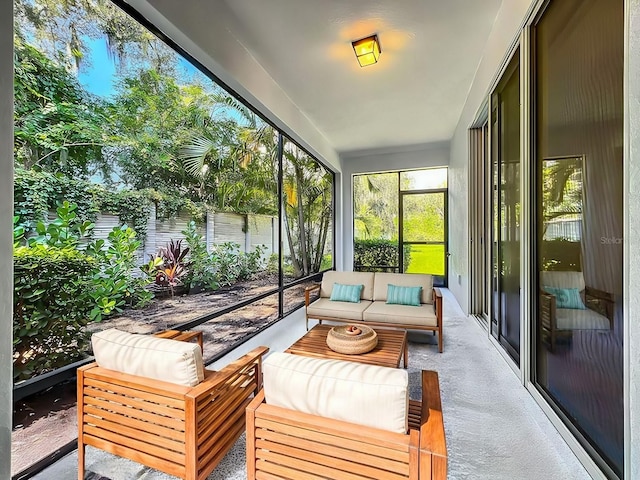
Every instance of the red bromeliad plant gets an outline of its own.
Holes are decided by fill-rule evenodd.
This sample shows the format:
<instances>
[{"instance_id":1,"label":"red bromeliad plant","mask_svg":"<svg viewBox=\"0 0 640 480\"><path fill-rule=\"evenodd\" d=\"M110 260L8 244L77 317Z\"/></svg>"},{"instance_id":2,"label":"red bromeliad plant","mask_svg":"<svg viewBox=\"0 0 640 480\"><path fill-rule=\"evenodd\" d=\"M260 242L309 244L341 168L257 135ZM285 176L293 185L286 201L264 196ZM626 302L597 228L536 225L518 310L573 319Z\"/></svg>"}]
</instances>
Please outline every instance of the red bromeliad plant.
<instances>
[{"instance_id":1,"label":"red bromeliad plant","mask_svg":"<svg viewBox=\"0 0 640 480\"><path fill-rule=\"evenodd\" d=\"M150 261L142 270L149 275L155 275L155 284L159 286L171 288L172 296L175 287L183 284L182 279L189 274L189 263L186 259L190 249L187 247L183 249L181 240L176 241L172 239L165 247L160 248L158 254L151 256Z\"/></svg>"}]
</instances>

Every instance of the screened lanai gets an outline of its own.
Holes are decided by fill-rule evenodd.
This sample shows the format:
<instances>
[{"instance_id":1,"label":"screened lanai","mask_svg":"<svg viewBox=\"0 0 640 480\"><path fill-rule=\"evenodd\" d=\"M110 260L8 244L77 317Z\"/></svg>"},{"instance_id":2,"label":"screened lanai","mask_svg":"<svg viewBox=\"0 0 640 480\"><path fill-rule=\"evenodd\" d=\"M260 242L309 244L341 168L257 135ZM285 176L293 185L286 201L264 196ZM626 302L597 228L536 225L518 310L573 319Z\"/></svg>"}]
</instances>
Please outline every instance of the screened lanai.
<instances>
[{"instance_id":1,"label":"screened lanai","mask_svg":"<svg viewBox=\"0 0 640 480\"><path fill-rule=\"evenodd\" d=\"M268 196L244 198L243 179L233 197L237 205L254 205L237 218L220 211L206 215L198 234L213 239L224 230L248 253L269 244L261 259L274 275L244 300L218 304L220 316L237 317L243 309L264 322L251 334L284 349L285 334L267 334L286 324L303 325L302 290L328 271L386 269L435 275L447 295L453 334L466 338L471 331L477 349L490 349L487 377L500 370L509 389L525 396L525 417L545 427L541 441L576 471L576 478L636 478L638 466L636 371L638 362L636 343L638 309L632 293L637 285L634 225L637 215L632 178L638 164L632 127L636 124L637 9L631 1L406 1L401 7L387 2L261 2L246 0L177 3L159 0L113 1L113 5L190 64L186 69L228 93L229 122L244 114L265 135L255 144L241 131L246 158L270 160ZM0 477L15 474L9 465L13 398L10 289L9 205L24 164L10 163L9 145L14 145L11 85L14 81L8 68L0 76L3 108L2 220L6 228L2 266L6 285L1 289L3 314L2 387ZM374 65L359 66L352 42L376 33L381 54ZM8 5L4 5L2 63L11 66L24 38L9 39ZM296 236L300 231L319 242L306 264L296 256ZM371 242L393 242L384 260L363 256L360 250ZM250 344L219 341L212 359L219 362ZM423 184L403 177L444 170L447 183ZM304 205L324 212L313 225L303 225L295 207ZM451 391L463 372L443 369L442 389ZM285 180L297 177L306 180L310 195L301 197ZM418 334L410 346L417 359L430 340ZM153 221L161 239L164 226L155 213L145 216L146 227ZM509 417L494 409L500 398L485 407L495 421ZM521 454L505 443L497 457ZM195 329L191 316L173 324ZM461 453L455 462L461 479L465 473ZM212 167L205 162L194 171L199 175ZM257 305L264 309L258 314L248 309ZM420 216L419 207L434 212ZM208 340L216 345L216 332Z\"/></svg>"}]
</instances>

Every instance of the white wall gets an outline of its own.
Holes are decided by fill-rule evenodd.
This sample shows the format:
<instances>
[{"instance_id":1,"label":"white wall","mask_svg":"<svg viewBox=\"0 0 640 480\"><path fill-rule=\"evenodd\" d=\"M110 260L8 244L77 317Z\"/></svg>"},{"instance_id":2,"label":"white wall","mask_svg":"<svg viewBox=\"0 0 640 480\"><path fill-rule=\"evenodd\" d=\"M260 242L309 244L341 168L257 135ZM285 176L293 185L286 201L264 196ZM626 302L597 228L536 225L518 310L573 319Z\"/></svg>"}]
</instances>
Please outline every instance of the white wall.
<instances>
[{"instance_id":1,"label":"white wall","mask_svg":"<svg viewBox=\"0 0 640 480\"><path fill-rule=\"evenodd\" d=\"M215 11L215 15L203 15L199 8L184 8L182 2L171 0L128 0L127 2L166 34L175 42L256 108L280 129L334 169L339 169L338 156L326 139L239 41L232 34L236 20L223 0L210 0L205 11ZM188 36L182 32L190 32Z\"/></svg>"},{"instance_id":2,"label":"white wall","mask_svg":"<svg viewBox=\"0 0 640 480\"><path fill-rule=\"evenodd\" d=\"M625 378L625 444L629 446L625 460L625 479L640 479L640 299L637 294L640 288L640 214L640 137L637 133L640 129L640 0L627 1L627 41L625 81L625 147L624 158L625 176L624 195L626 199L624 243L624 294L625 336L624 340Z\"/></svg>"},{"instance_id":3,"label":"white wall","mask_svg":"<svg viewBox=\"0 0 640 480\"><path fill-rule=\"evenodd\" d=\"M469 176L469 151L468 130L487 96L498 71L505 60L505 56L519 33L530 8L535 1L527 0L504 0L495 21L493 29L488 39L482 59L478 67L459 121L450 145L449 177L449 251L451 255L449 259L449 279L455 279L461 274L461 283L450 281L449 288L455 296L463 311L468 314L469 310L469 235L469 212L468 208Z\"/></svg>"},{"instance_id":4,"label":"white wall","mask_svg":"<svg viewBox=\"0 0 640 480\"><path fill-rule=\"evenodd\" d=\"M0 479L10 479L11 469L12 391L13 384L12 373L12 344L13 266L12 245L13 241L12 230L13 200L13 29L13 1L2 1L0 5Z\"/></svg>"},{"instance_id":5,"label":"white wall","mask_svg":"<svg viewBox=\"0 0 640 480\"><path fill-rule=\"evenodd\" d=\"M353 153L341 156L342 172L342 234L341 238L337 238L338 250L342 250L341 262L336 264L337 270L353 270L353 214L352 191L352 175L360 173L393 171L442 166L447 166L449 157L449 145L447 141L419 146L400 148L393 150L386 149L382 150ZM450 213L448 218L452 218Z\"/></svg>"}]
</instances>

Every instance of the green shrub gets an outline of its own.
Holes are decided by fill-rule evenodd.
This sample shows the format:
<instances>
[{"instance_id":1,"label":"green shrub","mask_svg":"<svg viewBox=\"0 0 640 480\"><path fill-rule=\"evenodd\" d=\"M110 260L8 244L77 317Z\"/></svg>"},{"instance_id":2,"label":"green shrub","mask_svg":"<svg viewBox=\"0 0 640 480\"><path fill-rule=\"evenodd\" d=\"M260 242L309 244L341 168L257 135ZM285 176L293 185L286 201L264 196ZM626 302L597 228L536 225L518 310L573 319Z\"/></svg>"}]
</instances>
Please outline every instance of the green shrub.
<instances>
[{"instance_id":1,"label":"green shrub","mask_svg":"<svg viewBox=\"0 0 640 480\"><path fill-rule=\"evenodd\" d=\"M279 255L276 253L271 253L269 256L267 263L266 270L269 274L278 274L279 272Z\"/></svg>"},{"instance_id":2,"label":"green shrub","mask_svg":"<svg viewBox=\"0 0 640 480\"><path fill-rule=\"evenodd\" d=\"M96 258L98 262L98 267L93 273L92 277L93 287L91 291L91 296L96 303L91 316L93 321L101 321L103 316L121 312L124 307L140 307L149 303L153 297L152 293L145 288L150 282L149 276L137 277L133 274L137 267L136 262L136 251L141 245L134 230L127 226L114 227L108 236L108 246L104 240L100 239L90 243L85 252Z\"/></svg>"},{"instance_id":3,"label":"green shrub","mask_svg":"<svg viewBox=\"0 0 640 480\"><path fill-rule=\"evenodd\" d=\"M87 220L81 220L77 213L77 205L64 201L56 210L57 218L47 224L41 220L37 222L35 228L36 236L28 239L28 245L43 245L62 248L65 247L78 248L82 240L89 237L95 224Z\"/></svg>"},{"instance_id":4,"label":"green shrub","mask_svg":"<svg viewBox=\"0 0 640 480\"><path fill-rule=\"evenodd\" d=\"M189 263L190 267L185 279L185 283L191 288L198 287L214 290L218 288L218 280L217 269L214 256L209 254L204 237L199 233L195 222L191 221L185 230L181 232L185 236L185 240L189 248Z\"/></svg>"},{"instance_id":5,"label":"green shrub","mask_svg":"<svg viewBox=\"0 0 640 480\"><path fill-rule=\"evenodd\" d=\"M320 269L318 270L322 271L330 269L333 267L333 263L332 254L328 253L326 253L323 257L321 262Z\"/></svg>"},{"instance_id":6,"label":"green shrub","mask_svg":"<svg viewBox=\"0 0 640 480\"><path fill-rule=\"evenodd\" d=\"M65 202L57 209L58 217L48 224L37 222L35 230L36 235L24 241L24 229L20 228L19 219L14 217L14 378L19 381L66 365L81 357L89 345L84 328L90 322L101 321L104 317L120 311L126 306L140 306L151 300L152 294L145 287L149 282L146 277L136 277L133 273L136 267L135 254L140 245L133 230L127 226L115 227L108 237L108 242L97 240L86 244L86 239L93 227L92 223L80 220L76 213L76 205Z\"/></svg>"},{"instance_id":7,"label":"green shrub","mask_svg":"<svg viewBox=\"0 0 640 480\"><path fill-rule=\"evenodd\" d=\"M239 281L248 279L266 267L262 258L263 253L266 251L266 247L262 245L257 247L254 251L247 253L240 250L240 244L232 242L225 242L214 247L213 257L218 273L218 278L220 285L230 285Z\"/></svg>"},{"instance_id":8,"label":"green shrub","mask_svg":"<svg viewBox=\"0 0 640 480\"><path fill-rule=\"evenodd\" d=\"M393 240L379 239L373 239L371 240L356 240L354 243L354 270L359 271L398 271L398 242ZM405 269L410 263L410 259L411 245L404 245L404 263Z\"/></svg>"},{"instance_id":9,"label":"green shrub","mask_svg":"<svg viewBox=\"0 0 640 480\"><path fill-rule=\"evenodd\" d=\"M239 260L240 267L239 270L239 280L244 280L249 279L259 272L265 269L266 267L263 256L267 249L266 245L257 245L254 250L248 253L244 252L240 255Z\"/></svg>"},{"instance_id":10,"label":"green shrub","mask_svg":"<svg viewBox=\"0 0 640 480\"><path fill-rule=\"evenodd\" d=\"M90 295L92 287L92 273L97 267L96 260L71 247L51 247L44 245L36 245L32 247L17 247L14 252L13 358L14 380L21 380L66 365L80 358L82 352L86 350L88 338L84 328L90 320L94 303Z\"/></svg>"}]
</instances>

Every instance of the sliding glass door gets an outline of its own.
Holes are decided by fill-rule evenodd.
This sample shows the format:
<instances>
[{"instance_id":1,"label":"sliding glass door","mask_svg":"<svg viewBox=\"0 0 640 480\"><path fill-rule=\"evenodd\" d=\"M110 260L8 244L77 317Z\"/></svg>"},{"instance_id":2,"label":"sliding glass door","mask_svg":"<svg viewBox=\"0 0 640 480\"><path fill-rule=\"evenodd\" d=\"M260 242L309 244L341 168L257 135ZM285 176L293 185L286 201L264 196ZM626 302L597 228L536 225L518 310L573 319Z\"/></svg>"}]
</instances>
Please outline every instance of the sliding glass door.
<instances>
[{"instance_id":1,"label":"sliding glass door","mask_svg":"<svg viewBox=\"0 0 640 480\"><path fill-rule=\"evenodd\" d=\"M535 308L533 323L535 384L610 479L623 476L624 407L623 402L623 152L623 116L624 12L622 0L552 0L533 27L534 136L532 161L536 172L536 199L534 206L536 259L533 297Z\"/></svg>"},{"instance_id":2,"label":"sliding glass door","mask_svg":"<svg viewBox=\"0 0 640 480\"><path fill-rule=\"evenodd\" d=\"M520 214L520 169L521 165L520 144L520 84L519 51L518 49L491 97L491 135L492 143L491 156L492 202L492 299L491 332L517 364L520 358Z\"/></svg>"},{"instance_id":3,"label":"sliding glass door","mask_svg":"<svg viewBox=\"0 0 640 480\"><path fill-rule=\"evenodd\" d=\"M446 277L446 204L447 200L446 191L424 191L410 192L402 191L400 195L400 224L402 264L406 273L427 273L435 276L433 283L444 286Z\"/></svg>"}]
</instances>

